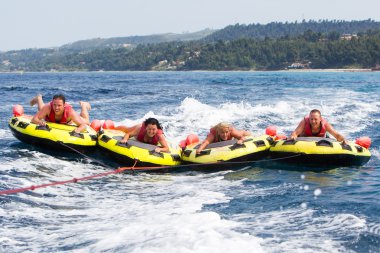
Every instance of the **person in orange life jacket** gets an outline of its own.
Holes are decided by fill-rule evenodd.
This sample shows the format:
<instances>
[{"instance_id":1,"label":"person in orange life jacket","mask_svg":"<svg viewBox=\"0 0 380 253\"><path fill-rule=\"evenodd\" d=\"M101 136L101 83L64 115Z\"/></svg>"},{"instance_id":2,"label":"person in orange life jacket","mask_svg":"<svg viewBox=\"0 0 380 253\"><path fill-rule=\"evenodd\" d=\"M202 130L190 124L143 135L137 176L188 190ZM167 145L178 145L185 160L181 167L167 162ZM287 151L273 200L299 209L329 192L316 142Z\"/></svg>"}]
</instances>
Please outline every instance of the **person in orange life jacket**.
<instances>
[{"instance_id":1,"label":"person in orange life jacket","mask_svg":"<svg viewBox=\"0 0 380 253\"><path fill-rule=\"evenodd\" d=\"M348 144L343 135L339 134L321 115L321 111L314 109L310 111L309 115L302 120L297 127L292 133L288 139L292 139L295 140L298 136L307 137L326 137L327 132L334 136L337 140L344 143L344 144Z\"/></svg>"},{"instance_id":2,"label":"person in orange life jacket","mask_svg":"<svg viewBox=\"0 0 380 253\"><path fill-rule=\"evenodd\" d=\"M30 105L32 106L36 104L38 105L38 111L32 118L31 122L42 126L46 125L46 121L51 122L63 124L70 124L71 122L75 123L78 127L74 131L77 133L79 133L85 129L90 124L89 119L89 114L88 112L91 108L89 103L87 102L80 101L81 109L81 113L79 116L77 113L70 105L65 102L65 96L61 94L54 95L52 100L50 103L46 104L43 102L42 95L39 94L30 101Z\"/></svg>"},{"instance_id":3,"label":"person in orange life jacket","mask_svg":"<svg viewBox=\"0 0 380 253\"><path fill-rule=\"evenodd\" d=\"M238 130L234 128L231 124L223 122L222 122L211 128L209 133L206 138L199 147L196 151L198 155L205 147L211 143L213 143L223 141L230 140L233 138L238 139L237 144L242 144L245 139L245 136L247 136L251 135L250 132L243 130Z\"/></svg>"},{"instance_id":4,"label":"person in orange life jacket","mask_svg":"<svg viewBox=\"0 0 380 253\"><path fill-rule=\"evenodd\" d=\"M150 144L155 145L161 144L161 147L156 147L155 152L169 152L169 147L164 135L160 124L157 119L153 118L147 118L143 123L130 127L122 126L118 126L114 128L125 132L123 139L119 142L126 143L130 137L134 137L135 136L137 140L141 142Z\"/></svg>"}]
</instances>

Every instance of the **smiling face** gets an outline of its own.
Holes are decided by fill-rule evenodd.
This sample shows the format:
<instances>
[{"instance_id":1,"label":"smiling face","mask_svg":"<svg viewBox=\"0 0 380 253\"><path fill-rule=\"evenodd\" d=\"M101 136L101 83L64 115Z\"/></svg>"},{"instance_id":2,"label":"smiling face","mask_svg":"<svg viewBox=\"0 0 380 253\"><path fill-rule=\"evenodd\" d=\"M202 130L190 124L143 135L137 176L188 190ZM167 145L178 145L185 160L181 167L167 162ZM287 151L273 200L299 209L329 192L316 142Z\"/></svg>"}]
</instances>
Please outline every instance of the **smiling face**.
<instances>
[{"instance_id":1,"label":"smiling face","mask_svg":"<svg viewBox=\"0 0 380 253\"><path fill-rule=\"evenodd\" d=\"M158 129L157 125L149 124L146 127L146 135L151 138L157 134L158 130Z\"/></svg>"},{"instance_id":2,"label":"smiling face","mask_svg":"<svg viewBox=\"0 0 380 253\"><path fill-rule=\"evenodd\" d=\"M312 129L316 129L320 127L321 123L321 116L318 112L314 112L309 114L309 121L312 128Z\"/></svg>"},{"instance_id":3,"label":"smiling face","mask_svg":"<svg viewBox=\"0 0 380 253\"><path fill-rule=\"evenodd\" d=\"M226 127L218 129L218 131L217 131L220 138L220 139L224 141L228 139L230 130L229 127Z\"/></svg>"},{"instance_id":4,"label":"smiling face","mask_svg":"<svg viewBox=\"0 0 380 253\"><path fill-rule=\"evenodd\" d=\"M55 115L58 115L59 116L63 114L64 110L64 101L62 99L56 98L58 99L53 99L53 108Z\"/></svg>"}]
</instances>

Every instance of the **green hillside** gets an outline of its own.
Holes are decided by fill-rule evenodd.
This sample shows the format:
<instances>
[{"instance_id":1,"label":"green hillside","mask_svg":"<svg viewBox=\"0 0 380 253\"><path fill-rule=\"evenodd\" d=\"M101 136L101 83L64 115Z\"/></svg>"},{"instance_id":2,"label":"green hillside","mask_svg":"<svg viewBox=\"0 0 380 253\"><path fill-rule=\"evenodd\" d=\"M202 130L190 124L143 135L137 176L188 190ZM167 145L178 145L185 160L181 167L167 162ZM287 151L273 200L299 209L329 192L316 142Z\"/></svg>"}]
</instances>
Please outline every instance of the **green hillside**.
<instances>
[{"instance_id":1,"label":"green hillside","mask_svg":"<svg viewBox=\"0 0 380 253\"><path fill-rule=\"evenodd\" d=\"M378 22L369 19L362 21L313 21L298 23L272 23L265 25L254 24L246 26L242 25L229 26L218 31L205 30L198 33L186 34L168 34L78 41L55 49L30 49L0 53L0 71L114 71L137 70L272 70L279 70L293 68L363 68L368 69L380 64L380 27Z\"/></svg>"},{"instance_id":2,"label":"green hillside","mask_svg":"<svg viewBox=\"0 0 380 253\"><path fill-rule=\"evenodd\" d=\"M287 36L292 37L300 35L309 30L326 34L328 33L335 32L339 34L355 34L369 30L375 30L380 29L380 22L369 19L367 20L358 21L328 20L322 20L316 21L312 20L308 21L286 23L278 22L272 22L268 24L251 24L247 25L239 24L228 26L211 34L204 38L204 42L214 42L219 40L226 41L230 41L245 38L256 39L275 38L279 38Z\"/></svg>"}]
</instances>

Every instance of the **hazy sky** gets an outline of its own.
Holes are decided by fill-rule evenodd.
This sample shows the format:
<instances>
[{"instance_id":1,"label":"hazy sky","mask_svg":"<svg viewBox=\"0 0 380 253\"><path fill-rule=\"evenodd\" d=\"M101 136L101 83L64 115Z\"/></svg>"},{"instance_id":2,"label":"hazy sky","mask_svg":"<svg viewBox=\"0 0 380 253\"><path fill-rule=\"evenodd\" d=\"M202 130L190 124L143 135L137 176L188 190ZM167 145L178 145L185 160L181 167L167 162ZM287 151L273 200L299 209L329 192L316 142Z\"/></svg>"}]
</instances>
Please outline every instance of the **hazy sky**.
<instances>
[{"instance_id":1,"label":"hazy sky","mask_svg":"<svg viewBox=\"0 0 380 253\"><path fill-rule=\"evenodd\" d=\"M380 0L0 0L0 34L0 51L34 48L54 47L84 39L117 37L139 35L146 35L173 32L173 33L194 32L207 28L218 29L238 23L243 24L261 23L263 24L275 21L290 22L313 19L314 20L324 19L351 20L362 20L370 18L380 22Z\"/></svg>"}]
</instances>

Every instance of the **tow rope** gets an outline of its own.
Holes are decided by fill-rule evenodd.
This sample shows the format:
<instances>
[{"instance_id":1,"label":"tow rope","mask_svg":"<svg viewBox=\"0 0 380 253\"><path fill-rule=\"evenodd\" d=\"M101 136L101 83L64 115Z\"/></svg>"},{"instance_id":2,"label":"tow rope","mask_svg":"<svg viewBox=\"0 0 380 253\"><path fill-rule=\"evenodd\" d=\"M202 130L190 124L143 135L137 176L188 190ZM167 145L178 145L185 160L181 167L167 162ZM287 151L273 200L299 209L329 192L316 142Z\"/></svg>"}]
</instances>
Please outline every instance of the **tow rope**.
<instances>
[{"instance_id":1,"label":"tow rope","mask_svg":"<svg viewBox=\"0 0 380 253\"><path fill-rule=\"evenodd\" d=\"M80 181L90 180L91 179L119 173L125 170L133 170L133 169L137 163L137 159L132 167L127 167L119 168L115 170L108 172L93 175L79 178L73 178L69 180L61 181L38 185L33 185L28 187L12 189L1 191L0 190L0 195L5 195L18 193L23 192L30 190L34 190L39 188L43 188L51 186L60 185L70 183L76 183Z\"/></svg>"},{"instance_id":2,"label":"tow rope","mask_svg":"<svg viewBox=\"0 0 380 253\"><path fill-rule=\"evenodd\" d=\"M64 142L57 141L57 143L93 161L107 168L110 168L114 170L112 171L98 174L79 178L73 178L69 180L55 182L38 185L33 185L28 187L12 189L0 191L0 195L5 195L18 193L23 192L30 190L34 190L39 188L43 188L51 186L60 185L70 183L76 183L80 181L91 180L89 179L97 178L113 174L116 174L126 170L133 171L133 170L136 165L138 161L139 160L135 160L134 166L130 167L121 167L115 170L109 166L102 162L96 159L90 157L70 146L63 143Z\"/></svg>"},{"instance_id":3,"label":"tow rope","mask_svg":"<svg viewBox=\"0 0 380 253\"><path fill-rule=\"evenodd\" d=\"M79 178L73 178L69 180L53 182L39 185L34 185L27 187L21 188L11 189L0 191L0 195L6 195L24 192L30 190L34 190L39 188L43 188L51 186L67 184L68 183L76 183L78 182L106 176L108 175L115 174L125 171L149 171L149 170L153 171L156 169L163 169L171 167L178 167L176 166L167 166L145 167L135 167L138 161L136 159L134 165L130 167L119 167L118 169L108 172L93 175ZM301 155L299 154L291 156L280 158L262 160L252 161L247 161L223 162L212 163L198 164L190 164L180 165L180 167L190 167L195 165L198 166L208 166L218 164L248 164L252 163L265 162L277 160L281 160L290 158ZM67 145L61 142L57 142L60 144L78 153L87 158L96 162L104 167L111 168L111 167L96 159L90 157Z\"/></svg>"}]
</instances>

